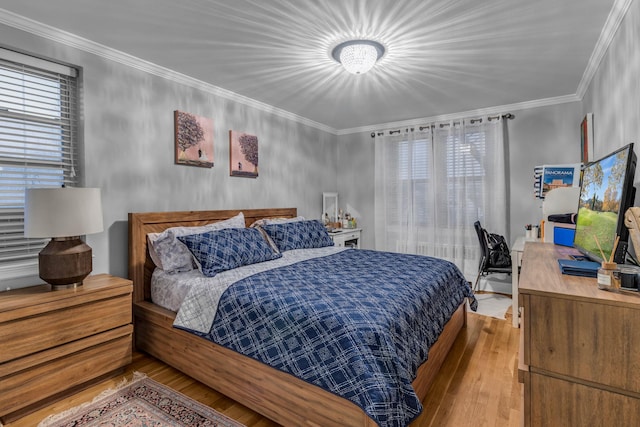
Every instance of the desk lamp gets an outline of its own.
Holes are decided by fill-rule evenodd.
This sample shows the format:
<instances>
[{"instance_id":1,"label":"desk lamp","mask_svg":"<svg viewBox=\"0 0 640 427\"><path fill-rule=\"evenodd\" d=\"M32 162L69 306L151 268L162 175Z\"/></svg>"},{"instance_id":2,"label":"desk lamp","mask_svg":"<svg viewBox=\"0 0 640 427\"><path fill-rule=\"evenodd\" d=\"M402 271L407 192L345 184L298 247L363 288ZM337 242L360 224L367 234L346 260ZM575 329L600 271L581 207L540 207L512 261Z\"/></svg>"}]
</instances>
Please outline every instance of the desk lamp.
<instances>
[{"instance_id":1,"label":"desk lamp","mask_svg":"<svg viewBox=\"0 0 640 427\"><path fill-rule=\"evenodd\" d=\"M34 188L26 189L25 198L24 236L28 238L51 238L51 240L39 254L39 277L51 285L53 289L79 286L92 270L92 249L80 239L80 236L103 231L103 224L100 188L78 188L65 187L61 188Z\"/></svg>"}]
</instances>

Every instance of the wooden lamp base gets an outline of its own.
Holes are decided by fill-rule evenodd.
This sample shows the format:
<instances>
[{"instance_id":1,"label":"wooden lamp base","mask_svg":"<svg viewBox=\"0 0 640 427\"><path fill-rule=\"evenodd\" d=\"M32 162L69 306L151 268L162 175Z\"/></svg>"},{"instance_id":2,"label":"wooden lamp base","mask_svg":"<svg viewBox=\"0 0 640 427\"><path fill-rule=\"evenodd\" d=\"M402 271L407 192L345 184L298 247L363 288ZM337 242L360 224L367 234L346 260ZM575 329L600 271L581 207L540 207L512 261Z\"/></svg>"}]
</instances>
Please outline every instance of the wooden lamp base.
<instances>
[{"instance_id":1,"label":"wooden lamp base","mask_svg":"<svg viewBox=\"0 0 640 427\"><path fill-rule=\"evenodd\" d=\"M73 237L52 238L48 245L39 253L39 274L40 278L51 285L54 289L81 286L82 282L92 271L92 249L77 236Z\"/></svg>"}]
</instances>

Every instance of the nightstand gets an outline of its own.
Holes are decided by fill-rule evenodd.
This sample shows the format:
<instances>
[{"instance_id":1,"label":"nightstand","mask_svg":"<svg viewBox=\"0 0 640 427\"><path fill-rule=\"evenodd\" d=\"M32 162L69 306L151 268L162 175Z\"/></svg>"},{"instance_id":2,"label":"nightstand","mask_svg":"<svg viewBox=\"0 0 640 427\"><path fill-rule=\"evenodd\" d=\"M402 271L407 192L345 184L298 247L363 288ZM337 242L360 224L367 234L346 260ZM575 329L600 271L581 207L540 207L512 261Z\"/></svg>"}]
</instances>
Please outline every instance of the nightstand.
<instances>
[{"instance_id":1,"label":"nightstand","mask_svg":"<svg viewBox=\"0 0 640 427\"><path fill-rule=\"evenodd\" d=\"M0 419L5 423L63 395L67 391L78 388L92 380L102 377L131 363L132 349L132 281L101 274L87 277L81 287L51 291L49 285L34 286L0 293L0 409Z\"/></svg>"},{"instance_id":2,"label":"nightstand","mask_svg":"<svg viewBox=\"0 0 640 427\"><path fill-rule=\"evenodd\" d=\"M333 232L329 232L329 236L331 237L334 242L335 246L342 247L353 247L359 249L360 245L361 233L362 229L358 228L352 229L341 229Z\"/></svg>"}]
</instances>

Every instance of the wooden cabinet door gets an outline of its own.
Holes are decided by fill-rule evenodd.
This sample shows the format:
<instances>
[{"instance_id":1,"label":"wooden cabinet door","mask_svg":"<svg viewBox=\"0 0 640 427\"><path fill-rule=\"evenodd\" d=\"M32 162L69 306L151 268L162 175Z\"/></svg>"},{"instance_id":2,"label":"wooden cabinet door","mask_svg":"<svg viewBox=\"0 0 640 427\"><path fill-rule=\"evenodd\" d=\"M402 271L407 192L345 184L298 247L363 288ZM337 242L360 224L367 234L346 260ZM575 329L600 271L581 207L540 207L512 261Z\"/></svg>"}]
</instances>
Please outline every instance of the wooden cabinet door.
<instances>
[{"instance_id":1,"label":"wooden cabinet door","mask_svg":"<svg viewBox=\"0 0 640 427\"><path fill-rule=\"evenodd\" d=\"M530 295L528 299L529 313L528 343L529 363L532 371L548 371L560 376L566 375L582 381L596 383L625 390L631 392L640 393L640 356L634 349L640 349L640 310L624 306L534 295Z\"/></svg>"},{"instance_id":2,"label":"wooden cabinet door","mask_svg":"<svg viewBox=\"0 0 640 427\"><path fill-rule=\"evenodd\" d=\"M530 381L529 388L525 384L525 391L530 390L530 401L535 403L530 406L530 419L525 421L525 425L534 426L587 426L591 427L634 426L640 425L640 400L629 396L554 378L543 375L531 373L529 377Z\"/></svg>"}]
</instances>

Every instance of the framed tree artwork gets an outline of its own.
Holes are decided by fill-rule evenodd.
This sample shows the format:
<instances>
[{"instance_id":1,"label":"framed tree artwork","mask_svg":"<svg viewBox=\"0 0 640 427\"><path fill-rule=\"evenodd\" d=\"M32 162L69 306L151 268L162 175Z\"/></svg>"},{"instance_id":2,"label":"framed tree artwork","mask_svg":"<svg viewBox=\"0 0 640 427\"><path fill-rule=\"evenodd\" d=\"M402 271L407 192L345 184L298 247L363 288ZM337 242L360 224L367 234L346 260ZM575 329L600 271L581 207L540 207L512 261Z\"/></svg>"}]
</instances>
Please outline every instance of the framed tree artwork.
<instances>
[{"instance_id":1,"label":"framed tree artwork","mask_svg":"<svg viewBox=\"0 0 640 427\"><path fill-rule=\"evenodd\" d=\"M214 166L213 135L213 120L193 114L176 110L174 112L175 134L175 163L178 164L210 168Z\"/></svg>"},{"instance_id":2,"label":"framed tree artwork","mask_svg":"<svg viewBox=\"0 0 640 427\"><path fill-rule=\"evenodd\" d=\"M258 140L257 136L252 135L242 132L229 130L230 150L230 175L233 176L253 178L258 178Z\"/></svg>"}]
</instances>

